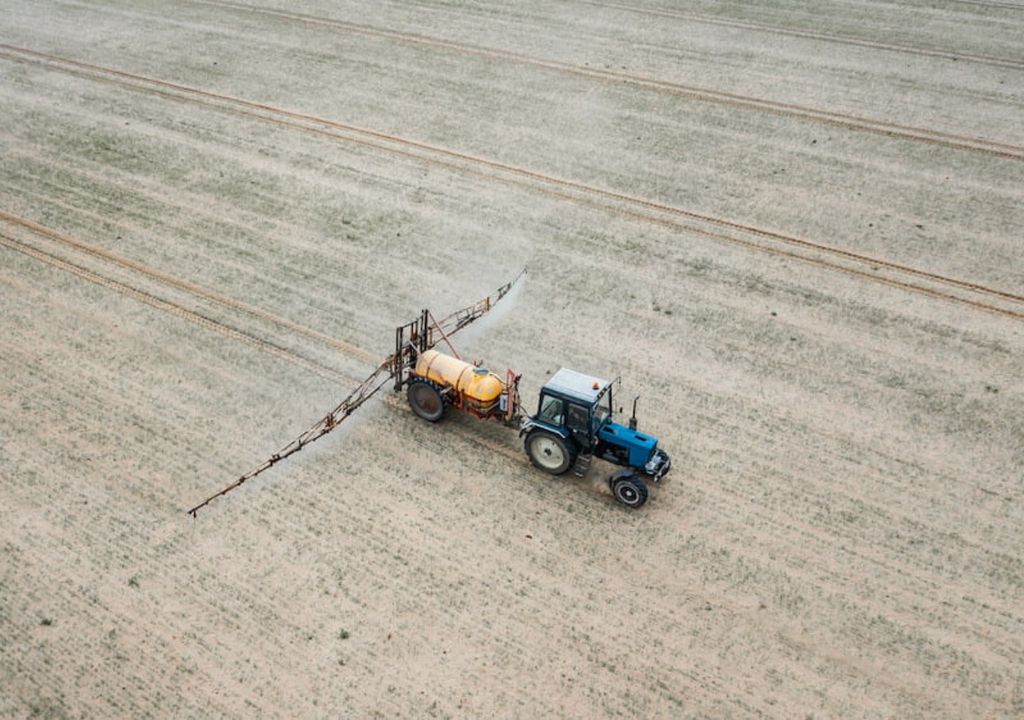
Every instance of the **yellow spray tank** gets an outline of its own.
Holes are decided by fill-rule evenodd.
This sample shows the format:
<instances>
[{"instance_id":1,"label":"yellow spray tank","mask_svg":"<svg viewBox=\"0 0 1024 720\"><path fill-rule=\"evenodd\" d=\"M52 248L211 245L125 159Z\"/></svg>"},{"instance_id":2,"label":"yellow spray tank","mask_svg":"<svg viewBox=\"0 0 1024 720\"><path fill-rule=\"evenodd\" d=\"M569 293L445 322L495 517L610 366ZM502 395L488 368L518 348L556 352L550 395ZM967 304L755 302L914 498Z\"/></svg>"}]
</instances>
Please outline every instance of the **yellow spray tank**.
<instances>
[{"instance_id":1,"label":"yellow spray tank","mask_svg":"<svg viewBox=\"0 0 1024 720\"><path fill-rule=\"evenodd\" d=\"M409 401L417 415L431 421L437 421L443 416L448 406L460 408L482 418L491 418L510 423L519 417L518 377L510 369L505 380L488 370L435 350L431 349L418 354L411 376L408 391Z\"/></svg>"},{"instance_id":2,"label":"yellow spray tank","mask_svg":"<svg viewBox=\"0 0 1024 720\"><path fill-rule=\"evenodd\" d=\"M499 377L485 368L477 367L467 362L431 349L420 354L415 365L414 373L418 376L427 378L443 387L449 387L468 404L470 403L482 412L487 412L498 402L505 389L505 385Z\"/></svg>"}]
</instances>

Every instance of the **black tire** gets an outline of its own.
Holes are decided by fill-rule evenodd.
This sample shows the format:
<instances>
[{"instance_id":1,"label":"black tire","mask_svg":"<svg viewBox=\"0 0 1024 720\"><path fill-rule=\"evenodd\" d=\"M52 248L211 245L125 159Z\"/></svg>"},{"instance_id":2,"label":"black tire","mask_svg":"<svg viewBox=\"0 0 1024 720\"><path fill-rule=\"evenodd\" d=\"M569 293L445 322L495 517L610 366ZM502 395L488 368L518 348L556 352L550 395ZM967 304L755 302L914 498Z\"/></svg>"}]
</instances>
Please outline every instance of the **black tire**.
<instances>
[{"instance_id":1,"label":"black tire","mask_svg":"<svg viewBox=\"0 0 1024 720\"><path fill-rule=\"evenodd\" d=\"M568 471L576 458L572 447L560 437L550 432L542 430L534 430L527 435L525 442L525 449L533 465L546 472L553 475L561 475Z\"/></svg>"},{"instance_id":2,"label":"black tire","mask_svg":"<svg viewBox=\"0 0 1024 720\"><path fill-rule=\"evenodd\" d=\"M411 408L416 415L429 422L438 422L446 415L450 404L447 398L442 393L439 385L427 379L414 379L407 386L407 398Z\"/></svg>"},{"instance_id":3,"label":"black tire","mask_svg":"<svg viewBox=\"0 0 1024 720\"><path fill-rule=\"evenodd\" d=\"M617 502L635 510L645 504L648 498L648 490L645 483L636 475L615 475L610 482L613 495Z\"/></svg>"}]
</instances>

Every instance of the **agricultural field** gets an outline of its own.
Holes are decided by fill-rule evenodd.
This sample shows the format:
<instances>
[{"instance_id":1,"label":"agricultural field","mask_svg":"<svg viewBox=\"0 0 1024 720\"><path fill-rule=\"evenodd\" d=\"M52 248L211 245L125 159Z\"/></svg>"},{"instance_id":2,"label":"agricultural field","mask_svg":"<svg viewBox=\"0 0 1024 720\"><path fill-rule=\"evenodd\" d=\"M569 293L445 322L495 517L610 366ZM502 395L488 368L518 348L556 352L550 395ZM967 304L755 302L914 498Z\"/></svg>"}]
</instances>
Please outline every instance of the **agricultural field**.
<instances>
[{"instance_id":1,"label":"agricultural field","mask_svg":"<svg viewBox=\"0 0 1024 720\"><path fill-rule=\"evenodd\" d=\"M268 4L226 0L4 0L0 30L0 718L1022 718L1024 707L1024 4L980 0L774 0L308 1ZM441 315L485 296L526 266L529 274L492 314L457 336L462 350L500 372L513 366L531 412L540 386L560 366L623 381L616 406L639 394L639 425L673 455L673 470L636 512L615 504L605 483L612 466L596 462L586 477L551 478L532 468L514 431L457 414L435 427L413 416L401 395L384 390L334 433L189 518L185 511L267 458L331 409L394 348L394 328L427 307Z\"/></svg>"}]
</instances>

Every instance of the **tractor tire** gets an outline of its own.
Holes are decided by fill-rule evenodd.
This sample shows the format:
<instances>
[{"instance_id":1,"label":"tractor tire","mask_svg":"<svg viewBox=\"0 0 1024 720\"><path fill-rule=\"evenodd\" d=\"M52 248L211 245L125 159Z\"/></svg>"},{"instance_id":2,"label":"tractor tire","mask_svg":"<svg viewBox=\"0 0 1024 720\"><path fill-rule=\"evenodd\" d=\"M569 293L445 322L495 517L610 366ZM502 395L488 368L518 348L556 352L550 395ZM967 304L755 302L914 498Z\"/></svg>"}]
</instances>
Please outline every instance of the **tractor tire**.
<instances>
[{"instance_id":1,"label":"tractor tire","mask_svg":"<svg viewBox=\"0 0 1024 720\"><path fill-rule=\"evenodd\" d=\"M645 504L648 498L648 489L641 478L634 474L617 474L611 477L611 491L617 502L635 510Z\"/></svg>"},{"instance_id":2,"label":"tractor tire","mask_svg":"<svg viewBox=\"0 0 1024 720\"><path fill-rule=\"evenodd\" d=\"M567 441L552 433L542 430L534 430L527 435L525 442L525 449L533 465L546 472L553 475L561 475L571 468L575 459L575 454Z\"/></svg>"},{"instance_id":3,"label":"tractor tire","mask_svg":"<svg viewBox=\"0 0 1024 720\"><path fill-rule=\"evenodd\" d=\"M439 385L427 379L414 379L407 386L407 398L411 408L416 415L429 422L437 422L444 418L450 406L450 403Z\"/></svg>"}]
</instances>

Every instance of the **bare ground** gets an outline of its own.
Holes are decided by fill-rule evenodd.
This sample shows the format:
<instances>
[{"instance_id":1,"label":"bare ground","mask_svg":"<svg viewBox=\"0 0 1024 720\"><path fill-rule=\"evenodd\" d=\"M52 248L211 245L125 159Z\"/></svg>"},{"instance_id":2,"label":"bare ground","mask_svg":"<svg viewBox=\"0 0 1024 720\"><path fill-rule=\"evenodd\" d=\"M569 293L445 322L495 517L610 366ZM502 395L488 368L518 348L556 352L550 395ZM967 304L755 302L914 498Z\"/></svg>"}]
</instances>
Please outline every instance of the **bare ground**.
<instances>
[{"instance_id":1,"label":"bare ground","mask_svg":"<svg viewBox=\"0 0 1024 720\"><path fill-rule=\"evenodd\" d=\"M1024 469L1024 266L1021 261L1024 78L1023 11L1003 3L760 3L614 4L606 3L297 3L255 12L221 3L10 3L3 13L0 55L0 358L0 715L14 717L1020 717L1024 711L1024 543L1020 532ZM373 402L346 428L190 521L183 512L318 419L388 351L392 328L425 305L442 312L486 294L526 264L531 272L511 307L463 341L467 353L522 372L528 398L559 365L625 380L625 394L639 393L641 427L657 435L676 460L672 475L640 513L618 509L603 486L604 466L582 480L552 480L532 470L513 433L460 418L427 428L394 399ZM774 241L713 220L799 238L1003 293L998 296ZM214 99L111 75L111 69L273 106L256 116ZM903 136L781 111L786 104L912 128ZM261 310L261 316L215 301L199 287ZM28 51L101 66L97 71L41 59ZM397 141L337 128L322 121L398 136ZM280 110L313 116L295 126ZM581 192L537 176L585 184Z\"/></svg>"}]
</instances>

